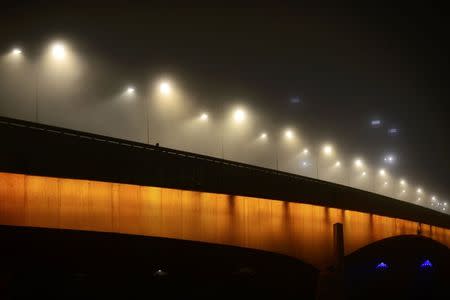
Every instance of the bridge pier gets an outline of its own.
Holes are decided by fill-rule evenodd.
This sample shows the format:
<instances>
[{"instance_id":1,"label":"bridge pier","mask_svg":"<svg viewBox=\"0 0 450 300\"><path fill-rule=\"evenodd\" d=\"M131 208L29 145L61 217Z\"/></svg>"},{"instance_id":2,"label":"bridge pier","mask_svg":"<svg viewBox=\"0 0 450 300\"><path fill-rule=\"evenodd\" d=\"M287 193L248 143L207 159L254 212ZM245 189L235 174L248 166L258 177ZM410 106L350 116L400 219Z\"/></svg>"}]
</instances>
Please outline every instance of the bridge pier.
<instances>
[{"instance_id":1,"label":"bridge pier","mask_svg":"<svg viewBox=\"0 0 450 300\"><path fill-rule=\"evenodd\" d=\"M344 264L344 241L343 224L341 223L337 223L333 224L333 245L334 261L334 265L336 272L342 273L343 272Z\"/></svg>"},{"instance_id":2,"label":"bridge pier","mask_svg":"<svg viewBox=\"0 0 450 300\"><path fill-rule=\"evenodd\" d=\"M333 226L333 259L334 257L333 265L326 269L319 272L317 289L316 292L316 300L326 300L331 299L335 300L340 299L345 299L344 294L344 280L343 276L344 264L344 240L343 223L334 223Z\"/></svg>"}]
</instances>

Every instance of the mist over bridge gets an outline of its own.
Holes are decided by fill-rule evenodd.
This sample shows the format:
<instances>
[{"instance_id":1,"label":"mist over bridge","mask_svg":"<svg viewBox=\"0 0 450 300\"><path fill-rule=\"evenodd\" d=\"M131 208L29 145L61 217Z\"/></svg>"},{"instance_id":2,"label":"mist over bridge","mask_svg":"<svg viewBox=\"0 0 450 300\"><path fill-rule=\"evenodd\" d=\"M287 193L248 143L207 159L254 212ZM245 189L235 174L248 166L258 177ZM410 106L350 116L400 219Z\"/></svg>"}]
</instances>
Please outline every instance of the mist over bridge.
<instances>
[{"instance_id":1,"label":"mist over bridge","mask_svg":"<svg viewBox=\"0 0 450 300\"><path fill-rule=\"evenodd\" d=\"M2 118L0 124L0 131L6 142L0 151L0 203L0 224L11 225L115 232L200 241L261 249L292 256L321 268L333 262L333 223L342 223L344 228L345 250L346 255L373 242L389 237L407 234L420 234L450 246L450 222L448 215L413 204L352 188L296 175L185 152L32 123Z\"/></svg>"}]
</instances>

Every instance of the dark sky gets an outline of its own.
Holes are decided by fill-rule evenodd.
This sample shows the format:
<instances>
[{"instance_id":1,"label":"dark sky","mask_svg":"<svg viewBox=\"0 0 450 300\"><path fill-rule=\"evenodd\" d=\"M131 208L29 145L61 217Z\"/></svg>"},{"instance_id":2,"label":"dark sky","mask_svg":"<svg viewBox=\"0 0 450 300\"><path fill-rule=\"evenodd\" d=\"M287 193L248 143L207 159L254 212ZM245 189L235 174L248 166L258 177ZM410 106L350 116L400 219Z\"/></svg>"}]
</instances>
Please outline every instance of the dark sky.
<instances>
[{"instance_id":1,"label":"dark sky","mask_svg":"<svg viewBox=\"0 0 450 300\"><path fill-rule=\"evenodd\" d=\"M80 1L32 2L11 1L1 6L0 49L9 49L12 44L19 44L33 50L53 36L67 37L86 50L101 56L103 60L142 80L159 73L176 74L203 101L224 101L228 99L241 98L283 122L298 125L304 131L320 140L330 139L350 153L363 154L375 162L387 152L395 152L399 158L395 173L406 174L441 194L450 195L447 176L450 169L450 152L448 116L448 95L449 48L446 44L447 34L445 8L411 4L397 7L382 5L375 0L371 6L355 7L344 5L315 7L305 4L313 1L280 1L237 4L228 1L218 6L216 2L166 1L160 3ZM371 117L381 117L386 126L376 130L369 127ZM394 138L387 136L386 131L390 125L400 128L400 135ZM290 103L292 97L300 98L300 103Z\"/></svg>"}]
</instances>

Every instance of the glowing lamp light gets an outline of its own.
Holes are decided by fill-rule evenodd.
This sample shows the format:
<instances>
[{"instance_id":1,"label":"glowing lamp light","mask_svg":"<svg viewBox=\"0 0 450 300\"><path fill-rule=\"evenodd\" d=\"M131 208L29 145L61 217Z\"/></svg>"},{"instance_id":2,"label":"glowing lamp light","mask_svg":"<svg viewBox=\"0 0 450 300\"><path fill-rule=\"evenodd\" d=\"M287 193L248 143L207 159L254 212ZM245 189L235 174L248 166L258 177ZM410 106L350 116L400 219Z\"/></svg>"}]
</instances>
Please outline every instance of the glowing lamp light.
<instances>
[{"instance_id":1,"label":"glowing lamp light","mask_svg":"<svg viewBox=\"0 0 450 300\"><path fill-rule=\"evenodd\" d=\"M323 153L326 155L331 155L333 151L333 147L330 145L325 145L323 148Z\"/></svg>"},{"instance_id":2,"label":"glowing lamp light","mask_svg":"<svg viewBox=\"0 0 450 300\"><path fill-rule=\"evenodd\" d=\"M371 120L371 126L376 128L381 126L381 120L377 119L373 119L375 120Z\"/></svg>"},{"instance_id":3,"label":"glowing lamp light","mask_svg":"<svg viewBox=\"0 0 450 300\"><path fill-rule=\"evenodd\" d=\"M402 193L406 193L406 190L402 190Z\"/></svg>"},{"instance_id":4,"label":"glowing lamp light","mask_svg":"<svg viewBox=\"0 0 450 300\"><path fill-rule=\"evenodd\" d=\"M421 194L423 192L421 188L418 188L417 191L418 194Z\"/></svg>"},{"instance_id":5,"label":"glowing lamp light","mask_svg":"<svg viewBox=\"0 0 450 300\"><path fill-rule=\"evenodd\" d=\"M305 167L309 166L308 165L308 164L305 160L303 163L302 161L302 166Z\"/></svg>"},{"instance_id":6,"label":"glowing lamp light","mask_svg":"<svg viewBox=\"0 0 450 300\"><path fill-rule=\"evenodd\" d=\"M420 266L421 269L429 269L433 267L432 262L431 264L430 259L429 261L428 259L424 261Z\"/></svg>"},{"instance_id":7,"label":"glowing lamp light","mask_svg":"<svg viewBox=\"0 0 450 300\"><path fill-rule=\"evenodd\" d=\"M380 169L379 171L379 175L381 176L385 176L386 174L385 170L384 169Z\"/></svg>"},{"instance_id":8,"label":"glowing lamp light","mask_svg":"<svg viewBox=\"0 0 450 300\"><path fill-rule=\"evenodd\" d=\"M365 171L363 172L362 172L361 176L363 176L363 177L367 175Z\"/></svg>"},{"instance_id":9,"label":"glowing lamp light","mask_svg":"<svg viewBox=\"0 0 450 300\"><path fill-rule=\"evenodd\" d=\"M202 113L200 116L200 120L205 122L206 120L207 122L209 117L207 113Z\"/></svg>"},{"instance_id":10,"label":"glowing lamp light","mask_svg":"<svg viewBox=\"0 0 450 300\"><path fill-rule=\"evenodd\" d=\"M165 95L169 95L170 94L172 90L171 86L169 82L163 81L165 82L161 82L159 86L159 90L161 94Z\"/></svg>"},{"instance_id":11,"label":"glowing lamp light","mask_svg":"<svg viewBox=\"0 0 450 300\"><path fill-rule=\"evenodd\" d=\"M355 166L358 167L358 168L363 166L363 163L361 159L356 159L354 162Z\"/></svg>"},{"instance_id":12,"label":"glowing lamp light","mask_svg":"<svg viewBox=\"0 0 450 300\"><path fill-rule=\"evenodd\" d=\"M238 110L235 110L233 114L233 118L235 122L240 123L244 121L246 117L246 115L245 111L241 109L236 109Z\"/></svg>"},{"instance_id":13,"label":"glowing lamp light","mask_svg":"<svg viewBox=\"0 0 450 300\"><path fill-rule=\"evenodd\" d=\"M418 197L417 201L421 201L421 197Z\"/></svg>"},{"instance_id":14,"label":"glowing lamp light","mask_svg":"<svg viewBox=\"0 0 450 300\"><path fill-rule=\"evenodd\" d=\"M306 148L304 149L303 150L303 154L307 155L309 152L310 151Z\"/></svg>"},{"instance_id":15,"label":"glowing lamp light","mask_svg":"<svg viewBox=\"0 0 450 300\"><path fill-rule=\"evenodd\" d=\"M386 182L385 180L384 185L387 186L388 184L387 180Z\"/></svg>"},{"instance_id":16,"label":"glowing lamp light","mask_svg":"<svg viewBox=\"0 0 450 300\"><path fill-rule=\"evenodd\" d=\"M390 164L396 163L395 162L395 158L391 153L389 156L388 154L385 158L384 156L384 162Z\"/></svg>"},{"instance_id":17,"label":"glowing lamp light","mask_svg":"<svg viewBox=\"0 0 450 300\"><path fill-rule=\"evenodd\" d=\"M336 167L340 167L341 166L341 162L339 161L338 160L335 164Z\"/></svg>"},{"instance_id":18,"label":"glowing lamp light","mask_svg":"<svg viewBox=\"0 0 450 300\"><path fill-rule=\"evenodd\" d=\"M431 199L432 201L436 201L437 200L436 196L432 196Z\"/></svg>"},{"instance_id":19,"label":"glowing lamp light","mask_svg":"<svg viewBox=\"0 0 450 300\"><path fill-rule=\"evenodd\" d=\"M292 139L294 136L294 132L293 134L292 130L289 130L289 129L285 131L285 137L288 139Z\"/></svg>"},{"instance_id":20,"label":"glowing lamp light","mask_svg":"<svg viewBox=\"0 0 450 300\"><path fill-rule=\"evenodd\" d=\"M381 262L375 267L377 271L378 270L387 270L389 268L387 264L383 262Z\"/></svg>"},{"instance_id":21,"label":"glowing lamp light","mask_svg":"<svg viewBox=\"0 0 450 300\"><path fill-rule=\"evenodd\" d=\"M400 181L400 185L404 186L405 184L406 186L406 181L402 179Z\"/></svg>"},{"instance_id":22,"label":"glowing lamp light","mask_svg":"<svg viewBox=\"0 0 450 300\"><path fill-rule=\"evenodd\" d=\"M52 46L51 51L52 55L55 59L60 60L64 59L66 55L66 50L64 45L60 43L56 43Z\"/></svg>"},{"instance_id":23,"label":"glowing lamp light","mask_svg":"<svg viewBox=\"0 0 450 300\"><path fill-rule=\"evenodd\" d=\"M157 271L153 273L153 276L158 277L163 277L168 275L168 272L164 271L160 269L157 270Z\"/></svg>"},{"instance_id":24,"label":"glowing lamp light","mask_svg":"<svg viewBox=\"0 0 450 300\"><path fill-rule=\"evenodd\" d=\"M399 133L399 129L397 128L389 128L388 130L388 134L392 136L394 136L398 134Z\"/></svg>"},{"instance_id":25,"label":"glowing lamp light","mask_svg":"<svg viewBox=\"0 0 450 300\"><path fill-rule=\"evenodd\" d=\"M267 133L263 132L262 134L261 132L260 138L264 140L267 139Z\"/></svg>"},{"instance_id":26,"label":"glowing lamp light","mask_svg":"<svg viewBox=\"0 0 450 300\"><path fill-rule=\"evenodd\" d=\"M127 86L126 93L126 94L131 95L135 93L135 88L131 86L129 86L128 88Z\"/></svg>"},{"instance_id":27,"label":"glowing lamp light","mask_svg":"<svg viewBox=\"0 0 450 300\"><path fill-rule=\"evenodd\" d=\"M15 48L10 52L15 56L20 56L18 55L22 54L22 50L19 48Z\"/></svg>"}]
</instances>

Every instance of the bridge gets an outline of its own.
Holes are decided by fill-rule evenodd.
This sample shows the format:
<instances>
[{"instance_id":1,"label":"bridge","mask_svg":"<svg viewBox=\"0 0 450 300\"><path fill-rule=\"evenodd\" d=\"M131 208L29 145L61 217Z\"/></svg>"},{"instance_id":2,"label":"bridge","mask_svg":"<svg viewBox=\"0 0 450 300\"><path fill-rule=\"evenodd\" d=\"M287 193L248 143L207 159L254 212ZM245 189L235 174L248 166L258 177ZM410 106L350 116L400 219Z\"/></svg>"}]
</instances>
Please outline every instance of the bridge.
<instances>
[{"instance_id":1,"label":"bridge","mask_svg":"<svg viewBox=\"0 0 450 300\"><path fill-rule=\"evenodd\" d=\"M0 121L0 132L3 141L0 151L0 225L5 225L118 233L204 242L264 250L294 257L321 269L335 263L335 254L333 224L343 224L344 255L348 255L361 248L386 238L405 235L420 235L450 247L450 220L447 214L411 203L337 184L274 170L176 150L2 117Z\"/></svg>"}]
</instances>

